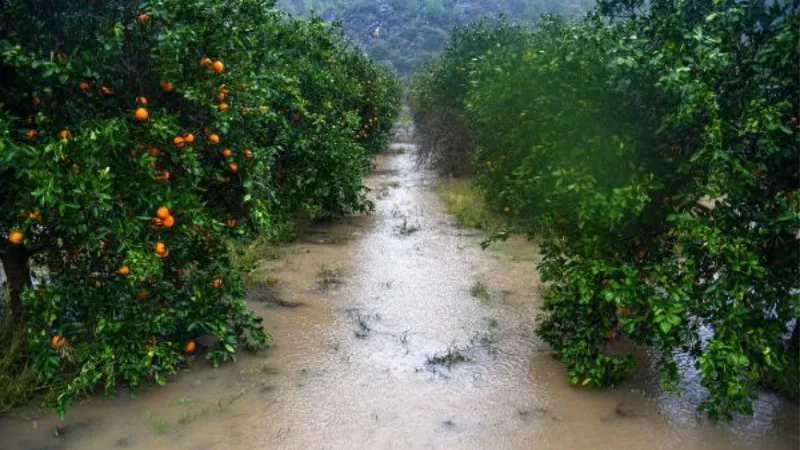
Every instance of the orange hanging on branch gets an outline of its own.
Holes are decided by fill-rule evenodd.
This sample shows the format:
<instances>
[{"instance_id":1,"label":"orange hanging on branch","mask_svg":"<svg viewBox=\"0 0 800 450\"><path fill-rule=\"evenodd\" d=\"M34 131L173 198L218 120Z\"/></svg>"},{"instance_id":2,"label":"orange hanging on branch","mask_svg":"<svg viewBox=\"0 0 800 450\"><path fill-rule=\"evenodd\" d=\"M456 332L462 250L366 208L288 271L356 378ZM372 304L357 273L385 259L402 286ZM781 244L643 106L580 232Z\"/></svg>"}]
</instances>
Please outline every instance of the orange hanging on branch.
<instances>
[{"instance_id":1,"label":"orange hanging on branch","mask_svg":"<svg viewBox=\"0 0 800 450\"><path fill-rule=\"evenodd\" d=\"M135 111L134 116L136 120L141 121L147 121L149 118L149 114L146 108L137 108Z\"/></svg>"}]
</instances>

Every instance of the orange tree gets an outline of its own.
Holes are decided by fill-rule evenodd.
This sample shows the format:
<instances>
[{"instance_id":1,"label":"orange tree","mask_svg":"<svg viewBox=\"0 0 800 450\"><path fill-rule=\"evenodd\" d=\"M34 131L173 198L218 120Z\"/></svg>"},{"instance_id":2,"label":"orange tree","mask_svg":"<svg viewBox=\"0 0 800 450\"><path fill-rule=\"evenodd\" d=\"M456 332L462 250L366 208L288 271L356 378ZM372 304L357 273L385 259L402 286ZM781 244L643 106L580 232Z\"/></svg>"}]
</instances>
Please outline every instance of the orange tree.
<instances>
[{"instance_id":1,"label":"orange tree","mask_svg":"<svg viewBox=\"0 0 800 450\"><path fill-rule=\"evenodd\" d=\"M288 21L265 0L204 0L71 2L66 8L55 8L47 1L11 0L0 6L0 72L4 81L0 93L0 253L10 288L10 310L30 344L26 360L33 367L48 402L62 414L79 394L101 384L110 393L120 379L132 387L151 381L161 383L199 349L196 339L204 334L213 337L203 355L216 364L234 358L239 347L258 348L271 342L258 317L246 308L242 279L230 263L226 241L259 232L274 236L298 209L324 217L368 208L361 179L368 166L368 153L354 130L363 125L358 107L370 101L345 67L320 63L329 60L356 60L367 68L371 64L344 43L322 21ZM366 77L375 84L395 82L374 72Z\"/></svg>"},{"instance_id":2,"label":"orange tree","mask_svg":"<svg viewBox=\"0 0 800 450\"><path fill-rule=\"evenodd\" d=\"M352 106L358 111L360 125L355 134L357 141L373 154L385 149L388 144L389 138L402 101L402 87L394 75L385 67L374 64L358 53L350 53L342 62L347 71L350 78L356 80L361 88L360 96L357 103Z\"/></svg>"},{"instance_id":3,"label":"orange tree","mask_svg":"<svg viewBox=\"0 0 800 450\"><path fill-rule=\"evenodd\" d=\"M368 154L381 150L385 144L399 107L399 84L395 77L365 58L361 51L343 45L339 37L331 33L330 28L316 17L306 21L294 21L285 24L268 42L280 41L291 50L274 63L292 75L282 80L283 92L276 96L272 107L277 119L269 124L265 134L277 151L273 163L275 189L282 208L290 212L300 209L318 217L370 209L362 185L362 176L369 168ZM301 93L299 102L293 97Z\"/></svg>"},{"instance_id":4,"label":"orange tree","mask_svg":"<svg viewBox=\"0 0 800 450\"><path fill-rule=\"evenodd\" d=\"M571 384L600 387L618 384L637 367L635 356L609 350L610 342L622 337L655 350L663 388L676 393L682 372L678 359L692 361L709 396L699 407L713 417L729 418L736 413L750 413L761 383L772 384L795 398L798 390L800 318L800 201L797 197L800 143L796 46L800 28L797 4L756 0L693 2L610 0L600 2L597 14L581 24L550 18L532 30L522 30L466 63L469 76L460 78L467 93L457 108L468 117L477 149L473 157L480 167L479 178L490 205L507 214L513 227L537 237L542 249L541 275L547 287L537 331L566 366ZM438 62L422 78L456 70ZM436 83L418 83L436 90Z\"/></svg>"},{"instance_id":5,"label":"orange tree","mask_svg":"<svg viewBox=\"0 0 800 450\"><path fill-rule=\"evenodd\" d=\"M473 69L470 62L491 50L513 45L526 36L522 27L501 21L483 19L467 26L455 28L440 57L424 66L412 79L410 106L416 126L417 157L420 162L429 165L443 175L475 175L476 166L472 164L476 145L475 139L478 134L470 128L476 125L469 117L465 108L467 97L470 93L470 76Z\"/></svg>"}]
</instances>

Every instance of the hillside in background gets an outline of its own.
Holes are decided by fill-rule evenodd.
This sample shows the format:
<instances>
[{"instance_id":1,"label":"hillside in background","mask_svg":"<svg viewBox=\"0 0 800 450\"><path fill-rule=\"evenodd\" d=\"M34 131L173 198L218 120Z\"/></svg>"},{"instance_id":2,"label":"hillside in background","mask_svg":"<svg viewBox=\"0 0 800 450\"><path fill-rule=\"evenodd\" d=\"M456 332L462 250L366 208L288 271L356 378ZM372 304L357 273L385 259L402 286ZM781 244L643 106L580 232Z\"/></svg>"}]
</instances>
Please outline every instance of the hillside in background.
<instances>
[{"instance_id":1,"label":"hillside in background","mask_svg":"<svg viewBox=\"0 0 800 450\"><path fill-rule=\"evenodd\" d=\"M279 0L276 6L293 14L306 16L312 12L329 21L339 21L347 35L366 51L368 55L402 75L408 75L443 47L453 26L466 24L481 18L503 16L510 21L534 21L546 12L567 15L581 15L594 5L594 0L381 0Z\"/></svg>"}]
</instances>

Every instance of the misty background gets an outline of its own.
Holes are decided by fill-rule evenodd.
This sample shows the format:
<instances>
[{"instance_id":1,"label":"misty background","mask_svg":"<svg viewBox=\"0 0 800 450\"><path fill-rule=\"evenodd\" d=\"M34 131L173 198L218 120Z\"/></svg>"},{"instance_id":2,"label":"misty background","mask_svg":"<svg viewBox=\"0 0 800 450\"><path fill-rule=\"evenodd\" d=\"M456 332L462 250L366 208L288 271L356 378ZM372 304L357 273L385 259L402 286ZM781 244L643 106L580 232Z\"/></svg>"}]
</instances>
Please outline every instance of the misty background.
<instances>
[{"instance_id":1,"label":"misty background","mask_svg":"<svg viewBox=\"0 0 800 450\"><path fill-rule=\"evenodd\" d=\"M313 12L327 21L339 21L345 34L377 62L385 65L400 75L407 76L441 50L454 26L466 24L485 17L492 18L502 17L511 22L536 21L542 14L549 13L574 16L583 15L595 4L594 0L373 0L278 0L277 7L294 15L307 16Z\"/></svg>"}]
</instances>

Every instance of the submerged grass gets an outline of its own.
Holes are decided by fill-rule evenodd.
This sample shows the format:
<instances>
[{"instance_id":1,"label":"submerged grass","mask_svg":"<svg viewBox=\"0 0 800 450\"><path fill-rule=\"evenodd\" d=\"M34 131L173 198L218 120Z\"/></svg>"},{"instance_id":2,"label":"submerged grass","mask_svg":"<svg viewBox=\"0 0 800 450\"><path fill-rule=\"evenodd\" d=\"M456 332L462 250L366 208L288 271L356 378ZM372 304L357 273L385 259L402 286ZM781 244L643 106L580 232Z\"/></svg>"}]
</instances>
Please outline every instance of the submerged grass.
<instances>
[{"instance_id":1,"label":"submerged grass","mask_svg":"<svg viewBox=\"0 0 800 450\"><path fill-rule=\"evenodd\" d=\"M448 213L453 215L462 227L479 229L489 232L497 231L502 228L502 219L490 211L484 199L483 195L473 181L469 179L450 179L441 182L439 189L439 194Z\"/></svg>"},{"instance_id":2,"label":"submerged grass","mask_svg":"<svg viewBox=\"0 0 800 450\"><path fill-rule=\"evenodd\" d=\"M331 267L321 264L317 272L317 285L316 290L319 292L325 292L343 284L342 276L343 272L339 266Z\"/></svg>"},{"instance_id":3,"label":"submerged grass","mask_svg":"<svg viewBox=\"0 0 800 450\"><path fill-rule=\"evenodd\" d=\"M196 402L187 397L181 397L177 399L177 404L186 408L176 419L171 421L166 417L156 413L146 410L143 416L144 421L156 435L163 435L171 433L175 429L185 426L195 421L221 415L229 411L234 402L244 396L244 391L239 393L221 398L215 403Z\"/></svg>"},{"instance_id":4,"label":"submerged grass","mask_svg":"<svg viewBox=\"0 0 800 450\"><path fill-rule=\"evenodd\" d=\"M471 295L474 297L484 301L489 301L491 298L491 294L487 285L485 282L478 280L473 285L471 288Z\"/></svg>"},{"instance_id":5,"label":"submerged grass","mask_svg":"<svg viewBox=\"0 0 800 450\"><path fill-rule=\"evenodd\" d=\"M487 205L482 192L473 179L461 178L442 180L439 186L439 195L443 202L447 212L454 216L459 225L464 228L478 229L484 231L487 236L491 236L501 232L510 232L508 240L493 240L488 248L493 251L504 255L514 262L538 262L542 259L537 245L525 237L514 232L502 214L492 211Z\"/></svg>"},{"instance_id":6,"label":"submerged grass","mask_svg":"<svg viewBox=\"0 0 800 450\"><path fill-rule=\"evenodd\" d=\"M155 415L148 410L144 413L144 420L150 427L155 434L159 435L163 435L168 433L170 429L170 425L168 421L164 418L158 415Z\"/></svg>"},{"instance_id":7,"label":"submerged grass","mask_svg":"<svg viewBox=\"0 0 800 450\"><path fill-rule=\"evenodd\" d=\"M420 230L420 226L416 224L410 224L407 218L403 217L403 224L395 226L395 230L398 235L403 236L409 236L419 231Z\"/></svg>"},{"instance_id":8,"label":"submerged grass","mask_svg":"<svg viewBox=\"0 0 800 450\"><path fill-rule=\"evenodd\" d=\"M453 368L455 366L470 361L470 359L466 353L468 349L459 347L455 345L451 345L444 353L429 356L426 363L429 367L442 366L447 368L448 370Z\"/></svg>"},{"instance_id":9,"label":"submerged grass","mask_svg":"<svg viewBox=\"0 0 800 450\"><path fill-rule=\"evenodd\" d=\"M12 324L10 318L0 316L0 413L6 412L13 407L30 400L37 392L37 380L26 354L27 343L25 337L24 330Z\"/></svg>"},{"instance_id":10,"label":"submerged grass","mask_svg":"<svg viewBox=\"0 0 800 450\"><path fill-rule=\"evenodd\" d=\"M270 284L272 277L261 269L261 262L263 261L279 259L281 255L280 247L274 243L274 241L266 237L259 237L252 241L247 243L238 242L229 244L230 257L233 265L244 273L244 280L248 285L265 284Z\"/></svg>"}]
</instances>

